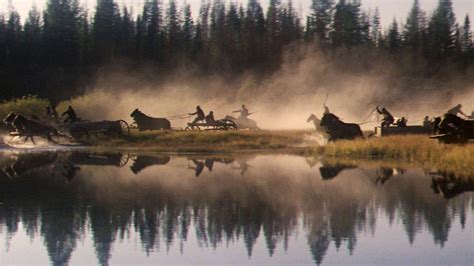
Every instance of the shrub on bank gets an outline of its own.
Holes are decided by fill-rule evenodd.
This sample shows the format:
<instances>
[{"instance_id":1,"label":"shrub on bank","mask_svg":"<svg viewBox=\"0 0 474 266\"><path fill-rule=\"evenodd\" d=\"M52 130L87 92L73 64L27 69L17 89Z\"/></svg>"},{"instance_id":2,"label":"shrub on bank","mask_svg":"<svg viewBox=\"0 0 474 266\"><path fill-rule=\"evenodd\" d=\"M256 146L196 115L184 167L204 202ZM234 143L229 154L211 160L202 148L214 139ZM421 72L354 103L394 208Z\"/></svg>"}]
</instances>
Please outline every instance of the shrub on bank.
<instances>
[{"instance_id":1,"label":"shrub on bank","mask_svg":"<svg viewBox=\"0 0 474 266\"><path fill-rule=\"evenodd\" d=\"M4 119L11 111L15 112L25 116L30 116L28 117L34 116L41 117L46 115L46 107L50 104L48 100L40 98L36 96L30 96L25 96L21 98L5 101L0 102L0 119Z\"/></svg>"}]
</instances>

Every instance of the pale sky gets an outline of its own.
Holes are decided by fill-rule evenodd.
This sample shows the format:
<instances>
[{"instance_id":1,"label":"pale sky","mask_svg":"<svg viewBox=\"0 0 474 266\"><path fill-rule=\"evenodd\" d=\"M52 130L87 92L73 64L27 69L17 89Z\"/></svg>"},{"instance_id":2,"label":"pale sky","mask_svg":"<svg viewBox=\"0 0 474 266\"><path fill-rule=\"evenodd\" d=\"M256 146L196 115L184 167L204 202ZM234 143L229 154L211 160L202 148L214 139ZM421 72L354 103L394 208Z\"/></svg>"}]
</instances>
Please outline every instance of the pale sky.
<instances>
[{"instance_id":1,"label":"pale sky","mask_svg":"<svg viewBox=\"0 0 474 266\"><path fill-rule=\"evenodd\" d=\"M362 0L362 6L364 10L375 9L377 6L381 15L383 25L385 27L392 21L394 17L399 21L404 22L407 15L413 3L413 0ZM14 6L19 12L23 19L25 18L33 3L36 3L39 8L43 8L47 0L0 0L0 11L6 11L8 6L8 2L12 2ZM457 20L462 23L466 14L469 14L471 21L474 21L474 0L452 0ZM311 2L311 0L293 0L294 6L302 15L306 15ZM429 14L436 7L438 0L420 0L421 8ZM194 18L197 15L199 6L202 0L177 0L178 3L188 2L192 6ZM129 6L141 6L142 0L118 0L118 4L125 4ZM93 10L97 0L80 0L84 3L87 3L89 9ZM260 0L263 7L266 8L268 0ZM235 2L247 2L247 0L232 0ZM167 0L162 0L163 4L169 1ZM283 0L281 1L285 3L287 1Z\"/></svg>"}]
</instances>

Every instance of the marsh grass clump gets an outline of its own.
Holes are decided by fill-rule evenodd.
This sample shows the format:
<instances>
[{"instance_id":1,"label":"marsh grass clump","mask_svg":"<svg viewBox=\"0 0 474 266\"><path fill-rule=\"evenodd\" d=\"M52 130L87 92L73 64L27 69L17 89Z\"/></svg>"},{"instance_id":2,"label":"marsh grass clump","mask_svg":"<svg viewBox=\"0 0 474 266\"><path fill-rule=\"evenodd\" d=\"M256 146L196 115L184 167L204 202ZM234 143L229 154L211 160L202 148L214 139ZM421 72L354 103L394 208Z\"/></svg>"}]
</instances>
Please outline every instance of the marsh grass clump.
<instances>
[{"instance_id":1,"label":"marsh grass clump","mask_svg":"<svg viewBox=\"0 0 474 266\"><path fill-rule=\"evenodd\" d=\"M328 144L322 152L326 157L337 158L364 159L371 159L391 161L398 161L407 163L422 167L439 169L441 171L448 171L460 173L464 176L474 177L474 145L470 144L464 145L451 145L441 144L436 141L420 135L421 136L393 136L380 138L362 139L350 141L340 141Z\"/></svg>"}]
</instances>

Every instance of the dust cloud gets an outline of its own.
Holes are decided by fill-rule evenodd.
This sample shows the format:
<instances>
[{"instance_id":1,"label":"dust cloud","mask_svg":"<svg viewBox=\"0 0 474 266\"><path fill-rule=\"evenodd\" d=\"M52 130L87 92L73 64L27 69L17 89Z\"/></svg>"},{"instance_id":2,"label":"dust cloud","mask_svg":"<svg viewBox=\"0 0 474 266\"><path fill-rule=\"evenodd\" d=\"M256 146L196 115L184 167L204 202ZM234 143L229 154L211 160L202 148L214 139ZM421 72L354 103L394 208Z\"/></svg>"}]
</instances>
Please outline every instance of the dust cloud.
<instances>
[{"instance_id":1,"label":"dust cloud","mask_svg":"<svg viewBox=\"0 0 474 266\"><path fill-rule=\"evenodd\" d=\"M354 71L344 70L326 55L313 49L300 49L287 54L281 67L271 76L261 79L251 74L244 74L236 78L227 78L223 76L200 76L190 67L177 70L171 75L161 76L145 71L139 75L120 70L106 71L100 74L95 86L82 96L72 99L71 103L82 118L93 120L110 119L122 119L131 122L130 113L136 108L151 116L162 117L181 115L194 112L196 105L200 105L206 114L212 110L216 119L222 118L245 104L250 112L256 112L249 117L256 120L262 129L300 129L315 128L312 124L305 121L312 112L320 118L323 111L323 105L326 100L330 110L346 122L359 123L365 122L363 128L368 129L377 125L374 109L376 105L385 106L397 117L407 117L409 124L421 124L424 116L438 116L455 104L461 103L465 112L470 114L474 105L474 79L464 79L472 75L452 75L444 79L434 79L404 80L403 70L392 61L381 58L374 58L371 62L372 66L353 65ZM172 128L184 127L191 118L172 120ZM404 84L411 84L408 89Z\"/></svg>"}]
</instances>

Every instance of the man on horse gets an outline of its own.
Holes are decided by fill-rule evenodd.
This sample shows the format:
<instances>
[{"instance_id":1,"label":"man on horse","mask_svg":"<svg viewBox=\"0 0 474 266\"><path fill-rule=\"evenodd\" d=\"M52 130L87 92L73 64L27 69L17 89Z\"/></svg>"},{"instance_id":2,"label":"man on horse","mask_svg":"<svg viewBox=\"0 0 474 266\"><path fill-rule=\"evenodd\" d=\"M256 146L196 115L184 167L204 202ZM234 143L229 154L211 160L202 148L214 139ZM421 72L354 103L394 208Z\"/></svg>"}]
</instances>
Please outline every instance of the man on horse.
<instances>
[{"instance_id":1,"label":"man on horse","mask_svg":"<svg viewBox=\"0 0 474 266\"><path fill-rule=\"evenodd\" d=\"M463 113L461 109L463 105L459 104L457 105L456 106L452 108L447 111L447 114L449 114L453 115L458 116L458 114L460 114L464 116L465 117L469 117L464 113Z\"/></svg>"},{"instance_id":2,"label":"man on horse","mask_svg":"<svg viewBox=\"0 0 474 266\"><path fill-rule=\"evenodd\" d=\"M240 115L239 119L247 119L250 114L248 110L244 104L243 104L239 110L232 111L232 113L240 113Z\"/></svg>"},{"instance_id":3,"label":"man on horse","mask_svg":"<svg viewBox=\"0 0 474 266\"><path fill-rule=\"evenodd\" d=\"M377 105L376 110L377 112L383 116L382 123L381 122L381 127L388 127L392 124L393 124L395 120L393 116L389 111L384 108L383 107L381 111Z\"/></svg>"},{"instance_id":4,"label":"man on horse","mask_svg":"<svg viewBox=\"0 0 474 266\"><path fill-rule=\"evenodd\" d=\"M73 123L78 121L78 119L75 110L69 105L67 110L62 114L62 118L63 116L67 116L64 120L63 122L66 123Z\"/></svg>"},{"instance_id":5,"label":"man on horse","mask_svg":"<svg viewBox=\"0 0 474 266\"><path fill-rule=\"evenodd\" d=\"M187 114L190 115L195 115L197 116L193 121L192 123L194 124L194 123L205 120L205 116L204 112L199 105L196 108L196 112Z\"/></svg>"}]
</instances>

